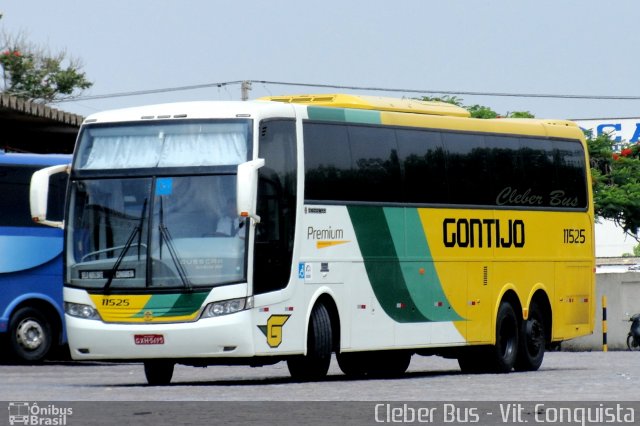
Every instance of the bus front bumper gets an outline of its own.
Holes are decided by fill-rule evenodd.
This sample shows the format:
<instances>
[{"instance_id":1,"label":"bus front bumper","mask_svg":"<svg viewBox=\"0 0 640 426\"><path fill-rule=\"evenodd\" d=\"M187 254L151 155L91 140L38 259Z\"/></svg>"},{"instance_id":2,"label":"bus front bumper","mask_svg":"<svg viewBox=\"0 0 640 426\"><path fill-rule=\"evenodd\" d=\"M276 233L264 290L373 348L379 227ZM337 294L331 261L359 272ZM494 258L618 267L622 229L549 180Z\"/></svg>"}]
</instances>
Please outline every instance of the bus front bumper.
<instances>
[{"instance_id":1,"label":"bus front bumper","mask_svg":"<svg viewBox=\"0 0 640 426\"><path fill-rule=\"evenodd\" d=\"M233 314L191 322L163 324L123 324L105 323L101 321L82 319L65 315L69 345L72 358L76 360L113 360L207 358L223 358L250 357L254 355L253 337L251 327L251 311L241 311Z\"/></svg>"}]
</instances>

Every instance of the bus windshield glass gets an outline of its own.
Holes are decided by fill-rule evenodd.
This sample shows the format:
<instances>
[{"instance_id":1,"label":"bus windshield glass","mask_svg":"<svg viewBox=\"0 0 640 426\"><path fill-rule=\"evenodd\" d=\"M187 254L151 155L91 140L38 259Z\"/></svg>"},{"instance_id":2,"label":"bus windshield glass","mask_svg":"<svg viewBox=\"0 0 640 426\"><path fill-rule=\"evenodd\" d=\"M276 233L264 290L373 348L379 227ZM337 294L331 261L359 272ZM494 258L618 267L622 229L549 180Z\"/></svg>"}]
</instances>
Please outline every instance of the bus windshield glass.
<instances>
[{"instance_id":1,"label":"bus windshield glass","mask_svg":"<svg viewBox=\"0 0 640 426\"><path fill-rule=\"evenodd\" d=\"M249 123L224 123L218 124L203 124L100 127L90 136L83 134L76 163L84 173L71 178L69 208L66 281L71 286L102 290L134 289L203 288L246 281L246 249L247 221L237 216L236 208L236 168L227 166L246 161L250 150ZM154 133L154 144L149 140Z\"/></svg>"}]
</instances>

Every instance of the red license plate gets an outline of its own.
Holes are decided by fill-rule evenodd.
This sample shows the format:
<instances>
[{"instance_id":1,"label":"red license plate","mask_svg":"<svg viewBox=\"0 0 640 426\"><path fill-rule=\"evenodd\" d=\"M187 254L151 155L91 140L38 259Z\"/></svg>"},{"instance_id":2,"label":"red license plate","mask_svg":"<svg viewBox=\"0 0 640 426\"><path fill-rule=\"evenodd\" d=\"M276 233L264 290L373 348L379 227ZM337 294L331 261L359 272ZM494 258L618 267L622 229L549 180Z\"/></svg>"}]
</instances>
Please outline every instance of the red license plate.
<instances>
[{"instance_id":1,"label":"red license plate","mask_svg":"<svg viewBox=\"0 0 640 426\"><path fill-rule=\"evenodd\" d=\"M165 343L163 335L157 334L146 334L142 335L134 335L134 341L136 345L161 345Z\"/></svg>"}]
</instances>

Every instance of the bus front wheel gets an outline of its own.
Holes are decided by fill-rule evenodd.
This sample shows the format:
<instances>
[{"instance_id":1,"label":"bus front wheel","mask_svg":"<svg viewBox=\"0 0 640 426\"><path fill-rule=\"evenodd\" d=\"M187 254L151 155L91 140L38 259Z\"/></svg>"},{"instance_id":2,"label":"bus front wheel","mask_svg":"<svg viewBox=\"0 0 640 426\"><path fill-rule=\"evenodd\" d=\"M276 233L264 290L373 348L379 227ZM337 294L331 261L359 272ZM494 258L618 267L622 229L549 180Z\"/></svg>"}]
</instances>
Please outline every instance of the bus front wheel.
<instances>
[{"instance_id":1,"label":"bus front wheel","mask_svg":"<svg viewBox=\"0 0 640 426\"><path fill-rule=\"evenodd\" d=\"M164 386L170 384L173 374L175 364L170 361L160 360L144 361L144 369L148 384L152 386Z\"/></svg>"},{"instance_id":2,"label":"bus front wheel","mask_svg":"<svg viewBox=\"0 0 640 426\"><path fill-rule=\"evenodd\" d=\"M496 320L496 338L495 345L466 348L458 357L458 362L461 369L464 373L508 373L514 368L518 354L519 331L518 322L515 312L511 304L507 302L502 302L499 308Z\"/></svg>"},{"instance_id":3,"label":"bus front wheel","mask_svg":"<svg viewBox=\"0 0 640 426\"><path fill-rule=\"evenodd\" d=\"M332 337L331 320L328 312L326 308L323 304L316 304L311 312L307 340L307 354L303 356L297 356L287 359L287 365L290 373L293 378L297 380L319 380L326 376L330 365L332 349Z\"/></svg>"},{"instance_id":4,"label":"bus front wheel","mask_svg":"<svg viewBox=\"0 0 640 426\"><path fill-rule=\"evenodd\" d=\"M52 347L53 337L53 330L50 322L44 314L38 310L32 307L24 307L17 310L11 318L9 326L9 336L11 352L14 358L22 362L40 362L46 357Z\"/></svg>"},{"instance_id":5,"label":"bus front wheel","mask_svg":"<svg viewBox=\"0 0 640 426\"><path fill-rule=\"evenodd\" d=\"M514 310L510 303L504 301L499 308L496 323L496 343L491 349L489 362L493 371L499 373L508 373L514 368L517 358L519 342L519 332L518 321Z\"/></svg>"}]
</instances>

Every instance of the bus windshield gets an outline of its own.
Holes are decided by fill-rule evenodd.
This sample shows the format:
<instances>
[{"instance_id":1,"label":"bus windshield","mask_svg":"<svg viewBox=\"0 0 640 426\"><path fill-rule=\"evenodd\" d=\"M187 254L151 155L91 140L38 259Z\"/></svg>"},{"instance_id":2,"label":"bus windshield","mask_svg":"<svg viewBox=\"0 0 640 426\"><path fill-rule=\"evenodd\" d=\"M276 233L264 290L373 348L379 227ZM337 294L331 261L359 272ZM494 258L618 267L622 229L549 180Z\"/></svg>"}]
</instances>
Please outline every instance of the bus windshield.
<instances>
[{"instance_id":1,"label":"bus windshield","mask_svg":"<svg viewBox=\"0 0 640 426\"><path fill-rule=\"evenodd\" d=\"M246 281L246 249L247 221L238 217L236 210L236 170L227 166L246 162L249 150L249 122L239 123L202 123L104 127L84 130L76 163L83 172L71 178L69 208L66 281L71 286L92 289L119 290L183 288L187 290Z\"/></svg>"},{"instance_id":2,"label":"bus windshield","mask_svg":"<svg viewBox=\"0 0 640 426\"><path fill-rule=\"evenodd\" d=\"M248 144L251 128L251 120L230 120L171 122L163 121L151 123L144 122L132 124L102 126L98 124L84 127L79 142L79 152L75 160L74 168L79 170L148 168L157 167L183 167L237 165L247 160Z\"/></svg>"}]
</instances>

